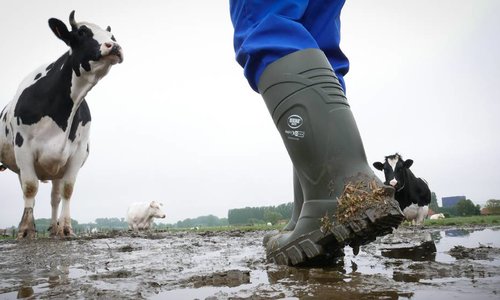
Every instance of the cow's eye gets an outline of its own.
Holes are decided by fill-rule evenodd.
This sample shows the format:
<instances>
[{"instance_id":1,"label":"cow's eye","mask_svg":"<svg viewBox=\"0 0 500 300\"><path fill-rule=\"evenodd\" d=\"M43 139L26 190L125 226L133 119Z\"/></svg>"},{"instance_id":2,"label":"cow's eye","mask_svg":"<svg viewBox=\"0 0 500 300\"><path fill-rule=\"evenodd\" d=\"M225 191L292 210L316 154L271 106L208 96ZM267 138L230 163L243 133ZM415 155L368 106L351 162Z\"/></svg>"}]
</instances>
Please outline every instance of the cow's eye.
<instances>
[{"instance_id":1,"label":"cow's eye","mask_svg":"<svg viewBox=\"0 0 500 300\"><path fill-rule=\"evenodd\" d=\"M90 31L89 30L86 26L83 26L78 29L78 35L81 36L88 36L90 35Z\"/></svg>"}]
</instances>

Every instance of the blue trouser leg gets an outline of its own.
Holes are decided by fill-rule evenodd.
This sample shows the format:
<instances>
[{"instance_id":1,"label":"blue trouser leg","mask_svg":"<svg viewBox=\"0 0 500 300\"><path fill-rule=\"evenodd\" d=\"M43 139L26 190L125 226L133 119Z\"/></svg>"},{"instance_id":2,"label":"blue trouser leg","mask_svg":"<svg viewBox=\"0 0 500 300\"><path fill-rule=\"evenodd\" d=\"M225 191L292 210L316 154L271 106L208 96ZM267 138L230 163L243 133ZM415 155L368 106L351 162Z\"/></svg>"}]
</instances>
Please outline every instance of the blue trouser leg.
<instances>
[{"instance_id":1,"label":"blue trouser leg","mask_svg":"<svg viewBox=\"0 0 500 300\"><path fill-rule=\"evenodd\" d=\"M345 90L343 76L348 72L349 62L339 47L340 39L340 13L345 0L325 0L321 1L293 0L284 1L256 0L230 0L230 7L231 17L234 28L234 46L238 63L244 68L245 75L251 87L256 91L261 74L268 65L280 58L296 51L311 48L317 48L323 50Z\"/></svg>"}]
</instances>

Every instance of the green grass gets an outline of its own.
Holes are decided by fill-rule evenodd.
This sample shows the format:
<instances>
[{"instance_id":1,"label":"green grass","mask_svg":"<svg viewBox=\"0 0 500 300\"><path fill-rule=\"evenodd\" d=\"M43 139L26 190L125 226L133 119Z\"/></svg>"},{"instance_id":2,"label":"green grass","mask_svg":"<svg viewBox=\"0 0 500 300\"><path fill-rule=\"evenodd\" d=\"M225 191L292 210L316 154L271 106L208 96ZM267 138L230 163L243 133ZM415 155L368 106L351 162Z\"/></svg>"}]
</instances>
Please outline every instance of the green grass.
<instances>
[{"instance_id":1,"label":"green grass","mask_svg":"<svg viewBox=\"0 0 500 300\"><path fill-rule=\"evenodd\" d=\"M424 225L429 227L436 226L460 226L483 225L500 225L500 215L492 215L490 216L480 216L458 217L453 217L437 220L425 220ZM169 229L162 228L157 231L162 232L178 232L182 231L203 232L209 231L210 232L217 232L240 231L246 232L248 231L271 230L281 230L284 225L278 225L268 226L265 224L260 224L256 225L223 226L213 227L200 227L199 229L183 228L167 228ZM4 237L0 236L0 240L4 240L13 239L13 237ZM47 232L46 234L39 234L39 237L49 236Z\"/></svg>"},{"instance_id":2,"label":"green grass","mask_svg":"<svg viewBox=\"0 0 500 300\"><path fill-rule=\"evenodd\" d=\"M232 231L252 231L265 230L282 229L284 225L278 225L268 226L265 224L258 224L254 225L230 225L226 226L206 227L199 227L199 229L183 228L170 228L163 231L196 231L200 232L207 231L215 232Z\"/></svg>"},{"instance_id":3,"label":"green grass","mask_svg":"<svg viewBox=\"0 0 500 300\"><path fill-rule=\"evenodd\" d=\"M453 226L476 225L494 225L500 223L500 215L491 215L489 216L479 216L457 217L453 217L437 220L425 220L425 226Z\"/></svg>"}]
</instances>

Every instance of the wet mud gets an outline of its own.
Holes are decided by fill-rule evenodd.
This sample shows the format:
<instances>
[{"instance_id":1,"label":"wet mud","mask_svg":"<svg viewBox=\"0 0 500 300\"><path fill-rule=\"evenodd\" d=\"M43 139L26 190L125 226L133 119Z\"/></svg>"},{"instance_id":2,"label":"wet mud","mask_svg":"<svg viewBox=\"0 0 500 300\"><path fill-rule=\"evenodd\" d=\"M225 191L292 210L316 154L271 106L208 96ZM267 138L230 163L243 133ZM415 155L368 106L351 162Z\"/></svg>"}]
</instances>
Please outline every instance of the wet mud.
<instances>
[{"instance_id":1,"label":"wet mud","mask_svg":"<svg viewBox=\"0 0 500 300\"><path fill-rule=\"evenodd\" d=\"M393 233L362 247L358 255L354 256L351 248L345 247L345 257L336 265L323 268L301 268L273 265L266 262L262 239L266 231L243 232L238 230L217 233L192 231L180 232L140 233L116 232L79 237L67 240L51 239L39 239L32 241L0 240L0 299L45 299L49 298L92 299L283 299L430 299L500 299L500 227L442 228L425 228L401 227Z\"/></svg>"}]
</instances>

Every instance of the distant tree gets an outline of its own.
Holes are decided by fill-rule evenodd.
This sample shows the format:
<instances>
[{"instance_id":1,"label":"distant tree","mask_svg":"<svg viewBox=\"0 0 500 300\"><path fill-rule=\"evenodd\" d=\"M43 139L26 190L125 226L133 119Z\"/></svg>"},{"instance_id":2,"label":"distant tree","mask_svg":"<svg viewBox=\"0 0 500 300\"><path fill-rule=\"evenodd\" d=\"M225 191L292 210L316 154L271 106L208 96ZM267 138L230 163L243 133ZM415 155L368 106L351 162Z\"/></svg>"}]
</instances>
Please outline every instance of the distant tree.
<instances>
[{"instance_id":1,"label":"distant tree","mask_svg":"<svg viewBox=\"0 0 500 300\"><path fill-rule=\"evenodd\" d=\"M456 206L451 206L453 207L441 207L439 211L439 212L444 214L446 218L452 217L453 216L457 216L458 214L456 208Z\"/></svg>"},{"instance_id":2,"label":"distant tree","mask_svg":"<svg viewBox=\"0 0 500 300\"><path fill-rule=\"evenodd\" d=\"M435 213L439 213L440 211L440 207L438 205L437 201L437 197L435 193L433 191L431 194L431 201L429 205L429 208Z\"/></svg>"},{"instance_id":3,"label":"distant tree","mask_svg":"<svg viewBox=\"0 0 500 300\"><path fill-rule=\"evenodd\" d=\"M272 223L273 225L277 223L279 220L283 219L283 216L279 213L275 211L271 210L266 210L264 213L264 221Z\"/></svg>"},{"instance_id":4,"label":"distant tree","mask_svg":"<svg viewBox=\"0 0 500 300\"><path fill-rule=\"evenodd\" d=\"M47 231L50 226L51 222L51 219L44 218L40 218L35 220L35 227L38 232L43 232Z\"/></svg>"},{"instance_id":5,"label":"distant tree","mask_svg":"<svg viewBox=\"0 0 500 300\"><path fill-rule=\"evenodd\" d=\"M489 214L500 214L500 200L496 199L490 199L486 201L485 209L486 207L487 209Z\"/></svg>"},{"instance_id":6,"label":"distant tree","mask_svg":"<svg viewBox=\"0 0 500 300\"><path fill-rule=\"evenodd\" d=\"M114 229L121 229L128 228L128 226L127 221L126 223L122 217L122 219L118 218L114 217L116 218L99 218L95 219L95 225L97 228Z\"/></svg>"},{"instance_id":7,"label":"distant tree","mask_svg":"<svg viewBox=\"0 0 500 300\"><path fill-rule=\"evenodd\" d=\"M293 207L293 203L290 202L276 206L258 207L249 207L234 209L230 209L228 212L228 223L232 225L243 224L255 224L254 220L260 220L260 222L270 222L270 221L265 220L273 215L275 216L272 218L279 217L273 213L280 214L280 219L290 219L292 214Z\"/></svg>"},{"instance_id":8,"label":"distant tree","mask_svg":"<svg viewBox=\"0 0 500 300\"><path fill-rule=\"evenodd\" d=\"M467 200L460 200L455 206L457 215L462 216L466 216L479 215L480 213L480 209L479 205L474 205L474 203L469 199L465 199Z\"/></svg>"},{"instance_id":9,"label":"distant tree","mask_svg":"<svg viewBox=\"0 0 500 300\"><path fill-rule=\"evenodd\" d=\"M248 224L254 225L257 224L263 224L265 223L264 220L252 218L251 218L249 219L248 220Z\"/></svg>"},{"instance_id":10,"label":"distant tree","mask_svg":"<svg viewBox=\"0 0 500 300\"><path fill-rule=\"evenodd\" d=\"M283 204L277 206L276 208L276 212L282 215L282 218L287 220L291 218L293 209L293 203L291 202Z\"/></svg>"},{"instance_id":11,"label":"distant tree","mask_svg":"<svg viewBox=\"0 0 500 300\"><path fill-rule=\"evenodd\" d=\"M215 216L211 215L206 215L208 216L201 216L193 219L189 218L185 219L186 220L178 221L175 225L175 227L180 228L190 228L198 226L208 227L221 226L227 226L228 222L226 218L219 218ZM162 228L166 226L160 226Z\"/></svg>"}]
</instances>

